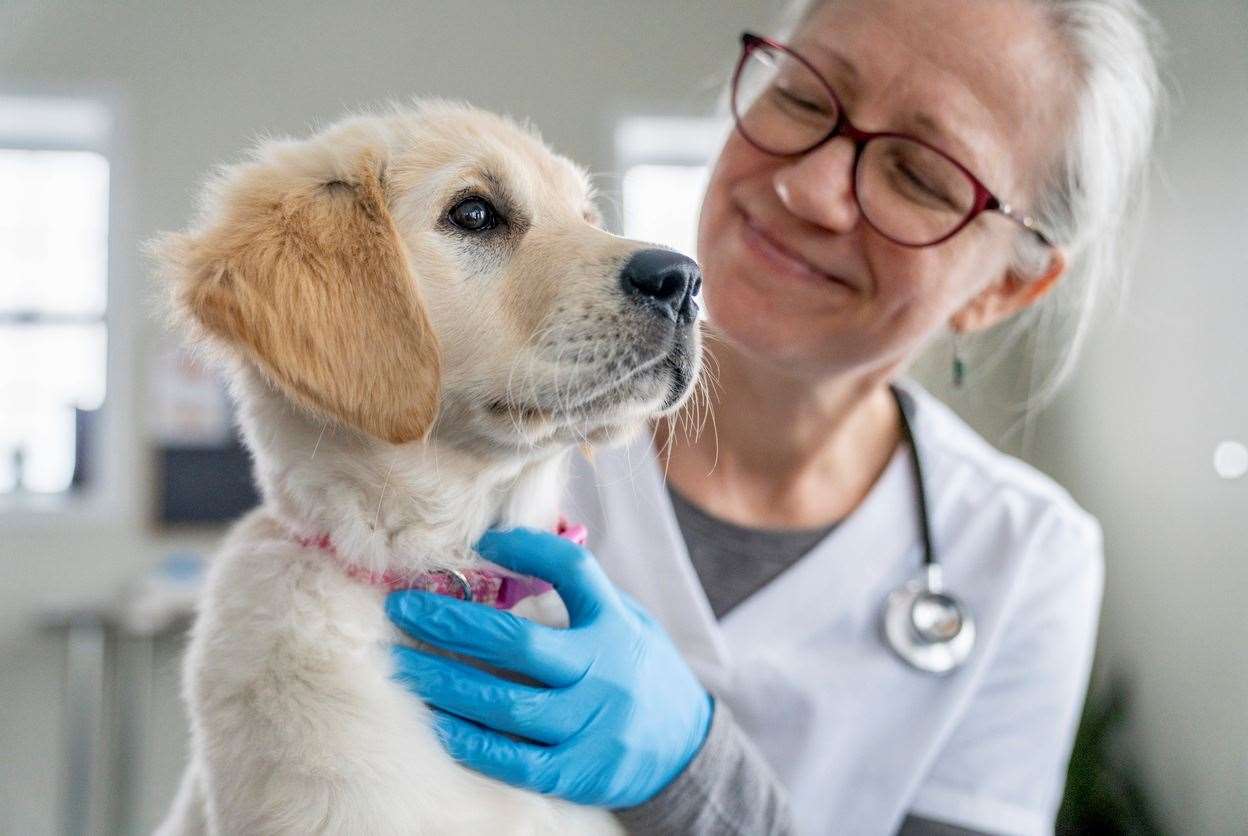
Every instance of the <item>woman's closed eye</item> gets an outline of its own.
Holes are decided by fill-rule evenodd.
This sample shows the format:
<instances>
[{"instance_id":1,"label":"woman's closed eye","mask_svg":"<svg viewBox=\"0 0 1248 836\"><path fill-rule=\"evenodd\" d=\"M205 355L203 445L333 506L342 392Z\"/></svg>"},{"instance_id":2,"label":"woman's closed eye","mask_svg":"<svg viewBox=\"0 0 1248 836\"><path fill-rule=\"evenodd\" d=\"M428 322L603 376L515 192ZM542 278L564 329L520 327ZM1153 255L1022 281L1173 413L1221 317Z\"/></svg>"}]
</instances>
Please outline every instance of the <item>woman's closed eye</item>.
<instances>
[{"instance_id":1,"label":"woman's closed eye","mask_svg":"<svg viewBox=\"0 0 1248 836\"><path fill-rule=\"evenodd\" d=\"M810 119L824 122L835 113L826 102L812 96L778 87L774 87L773 92L773 98L779 108L789 115L801 119Z\"/></svg>"},{"instance_id":2,"label":"woman's closed eye","mask_svg":"<svg viewBox=\"0 0 1248 836\"><path fill-rule=\"evenodd\" d=\"M942 208L958 209L957 203L949 189L942 185L939 181L902 160L894 160L890 167L892 174L890 179L901 193L914 200L930 205L937 203L942 204Z\"/></svg>"}]
</instances>

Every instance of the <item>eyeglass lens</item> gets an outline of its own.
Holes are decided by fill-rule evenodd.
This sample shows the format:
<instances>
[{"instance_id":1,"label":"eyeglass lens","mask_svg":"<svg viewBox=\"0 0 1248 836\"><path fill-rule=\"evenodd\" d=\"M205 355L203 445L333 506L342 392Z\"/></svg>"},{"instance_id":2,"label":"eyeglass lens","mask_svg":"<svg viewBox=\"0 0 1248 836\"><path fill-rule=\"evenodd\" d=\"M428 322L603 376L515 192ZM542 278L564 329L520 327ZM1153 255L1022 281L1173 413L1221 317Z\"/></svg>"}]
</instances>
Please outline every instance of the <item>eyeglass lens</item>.
<instances>
[{"instance_id":1,"label":"eyeglass lens","mask_svg":"<svg viewBox=\"0 0 1248 836\"><path fill-rule=\"evenodd\" d=\"M855 173L855 187L860 207L869 223L884 235L901 243L918 246L937 242L959 227L974 209L976 186L951 159L918 142L900 137L880 136L871 138L862 149ZM770 153L785 155L805 153L826 138L840 119L839 107L821 79L808 66L783 51L759 44L744 59L733 90L733 106L741 132L751 143Z\"/></svg>"}]
</instances>

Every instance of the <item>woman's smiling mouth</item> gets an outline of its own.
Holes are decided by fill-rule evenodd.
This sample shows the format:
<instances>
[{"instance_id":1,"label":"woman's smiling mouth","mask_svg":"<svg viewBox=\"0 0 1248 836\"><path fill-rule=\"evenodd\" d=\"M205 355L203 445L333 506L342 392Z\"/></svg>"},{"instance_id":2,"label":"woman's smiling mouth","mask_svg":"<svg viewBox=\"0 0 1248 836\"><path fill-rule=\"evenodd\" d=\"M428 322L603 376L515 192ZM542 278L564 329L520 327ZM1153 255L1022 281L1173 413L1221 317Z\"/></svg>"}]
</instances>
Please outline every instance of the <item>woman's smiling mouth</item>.
<instances>
[{"instance_id":1,"label":"woman's smiling mouth","mask_svg":"<svg viewBox=\"0 0 1248 836\"><path fill-rule=\"evenodd\" d=\"M772 237L755 221L743 211L739 210L741 222L741 236L748 250L778 272L799 280L827 285L839 286L849 290L856 289L843 279L817 269L799 255L788 249Z\"/></svg>"}]
</instances>

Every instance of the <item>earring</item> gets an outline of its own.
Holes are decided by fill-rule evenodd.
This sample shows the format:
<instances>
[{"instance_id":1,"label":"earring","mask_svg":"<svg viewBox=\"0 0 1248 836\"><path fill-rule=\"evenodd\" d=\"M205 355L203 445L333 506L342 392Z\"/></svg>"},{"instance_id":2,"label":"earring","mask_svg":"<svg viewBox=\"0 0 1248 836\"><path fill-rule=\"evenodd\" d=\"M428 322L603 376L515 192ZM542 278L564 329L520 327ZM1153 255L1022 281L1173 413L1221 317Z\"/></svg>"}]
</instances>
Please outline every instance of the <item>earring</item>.
<instances>
[{"instance_id":1,"label":"earring","mask_svg":"<svg viewBox=\"0 0 1248 836\"><path fill-rule=\"evenodd\" d=\"M961 350L960 333L955 330L952 334L953 351L952 372L952 381L955 388L962 388L965 379L966 367L965 361Z\"/></svg>"}]
</instances>

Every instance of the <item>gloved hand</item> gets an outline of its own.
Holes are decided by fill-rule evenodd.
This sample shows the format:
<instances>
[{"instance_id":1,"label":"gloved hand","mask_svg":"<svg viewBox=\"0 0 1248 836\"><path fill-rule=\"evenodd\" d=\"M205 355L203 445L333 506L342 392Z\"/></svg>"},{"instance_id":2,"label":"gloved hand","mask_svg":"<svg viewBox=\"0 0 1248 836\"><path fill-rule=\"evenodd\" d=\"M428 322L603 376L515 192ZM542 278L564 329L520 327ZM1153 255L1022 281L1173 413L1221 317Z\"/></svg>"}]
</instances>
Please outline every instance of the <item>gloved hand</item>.
<instances>
[{"instance_id":1,"label":"gloved hand","mask_svg":"<svg viewBox=\"0 0 1248 836\"><path fill-rule=\"evenodd\" d=\"M396 677L434 707L449 753L467 766L502 781L583 804L616 808L632 806L648 801L676 777L693 758L708 734L712 701L661 627L633 601L612 585L588 550L549 533L521 529L487 533L477 546L481 556L516 571L546 579L554 585L569 610L570 626L565 630L547 627L492 608L422 591L393 592L386 601L387 614L402 629L415 638L527 676L549 687L516 684L460 663L396 645Z\"/></svg>"}]
</instances>

